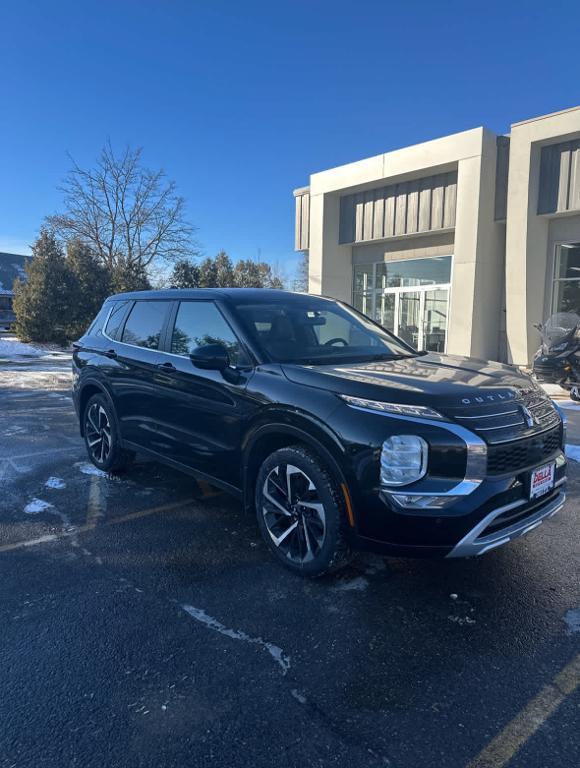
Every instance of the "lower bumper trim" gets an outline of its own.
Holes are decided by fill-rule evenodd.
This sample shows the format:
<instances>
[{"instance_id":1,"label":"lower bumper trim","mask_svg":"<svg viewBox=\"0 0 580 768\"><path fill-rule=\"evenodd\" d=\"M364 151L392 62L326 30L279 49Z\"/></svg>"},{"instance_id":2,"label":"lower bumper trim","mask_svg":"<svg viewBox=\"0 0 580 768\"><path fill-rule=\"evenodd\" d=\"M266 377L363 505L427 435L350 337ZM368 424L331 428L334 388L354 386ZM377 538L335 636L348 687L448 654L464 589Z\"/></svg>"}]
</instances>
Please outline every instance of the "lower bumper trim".
<instances>
[{"instance_id":1,"label":"lower bumper trim","mask_svg":"<svg viewBox=\"0 0 580 768\"><path fill-rule=\"evenodd\" d=\"M497 508L491 512L476 525L451 551L447 556L448 558L471 557L481 555L529 532L540 525L544 520L556 514L564 504L566 496L564 491L560 491L555 498L544 504L540 505L536 511L532 510L526 518L498 531L485 535L485 531L498 516L521 506L524 502L520 501Z\"/></svg>"}]
</instances>

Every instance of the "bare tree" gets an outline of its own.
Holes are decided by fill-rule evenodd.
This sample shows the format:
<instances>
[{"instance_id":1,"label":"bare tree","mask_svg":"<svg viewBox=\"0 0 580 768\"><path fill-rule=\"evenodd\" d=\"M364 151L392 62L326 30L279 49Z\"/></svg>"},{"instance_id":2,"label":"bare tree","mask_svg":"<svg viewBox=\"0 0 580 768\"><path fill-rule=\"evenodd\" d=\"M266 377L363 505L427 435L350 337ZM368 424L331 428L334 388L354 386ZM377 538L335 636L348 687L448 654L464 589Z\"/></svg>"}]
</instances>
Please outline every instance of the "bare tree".
<instances>
[{"instance_id":1,"label":"bare tree","mask_svg":"<svg viewBox=\"0 0 580 768\"><path fill-rule=\"evenodd\" d=\"M303 251L296 269L296 278L294 281L294 290L301 292L308 292L309 286L309 251Z\"/></svg>"},{"instance_id":2,"label":"bare tree","mask_svg":"<svg viewBox=\"0 0 580 768\"><path fill-rule=\"evenodd\" d=\"M64 196L64 212L47 217L48 224L64 240L75 239L90 247L110 271L120 267L131 270L145 270L155 261L168 261L197 254L193 238L194 228L186 221L183 198L177 195L175 183L167 179L163 170L153 171L145 168L141 162L142 150L127 147L121 155L115 155L110 142L107 141L94 168L83 169L71 158L73 164L60 189Z\"/></svg>"}]
</instances>

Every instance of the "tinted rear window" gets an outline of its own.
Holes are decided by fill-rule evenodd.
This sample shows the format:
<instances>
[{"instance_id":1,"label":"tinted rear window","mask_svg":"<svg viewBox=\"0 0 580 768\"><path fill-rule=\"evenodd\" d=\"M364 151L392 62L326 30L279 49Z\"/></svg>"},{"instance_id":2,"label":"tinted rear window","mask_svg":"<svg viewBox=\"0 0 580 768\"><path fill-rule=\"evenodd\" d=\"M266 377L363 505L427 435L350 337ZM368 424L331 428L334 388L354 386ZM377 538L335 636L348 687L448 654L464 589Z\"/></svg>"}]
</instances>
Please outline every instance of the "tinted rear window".
<instances>
[{"instance_id":1,"label":"tinted rear window","mask_svg":"<svg viewBox=\"0 0 580 768\"><path fill-rule=\"evenodd\" d=\"M121 340L126 343L151 349L158 349L163 328L167 314L171 305L170 301L137 301L130 312L124 328Z\"/></svg>"}]
</instances>

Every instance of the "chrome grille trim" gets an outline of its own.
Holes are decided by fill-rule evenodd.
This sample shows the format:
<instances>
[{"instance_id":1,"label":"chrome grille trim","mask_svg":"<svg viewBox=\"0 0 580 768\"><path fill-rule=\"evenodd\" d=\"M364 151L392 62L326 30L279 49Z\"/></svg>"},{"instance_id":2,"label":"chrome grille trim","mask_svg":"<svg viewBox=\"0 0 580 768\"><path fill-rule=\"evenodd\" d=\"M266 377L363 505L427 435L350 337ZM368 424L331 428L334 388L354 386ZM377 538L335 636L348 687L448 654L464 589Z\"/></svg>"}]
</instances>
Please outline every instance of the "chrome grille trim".
<instances>
[{"instance_id":1,"label":"chrome grille trim","mask_svg":"<svg viewBox=\"0 0 580 768\"><path fill-rule=\"evenodd\" d=\"M525 499L495 509L484 518L459 542L455 546L447 556L447 558L478 556L525 534L537 527L546 519L556 514L565 502L566 497L565 492L561 491L547 502L539 503L531 508L529 516L505 528L493 532L486 535L485 531L495 518L502 514L525 504ZM560 487L564 483L558 483Z\"/></svg>"},{"instance_id":2,"label":"chrome grille trim","mask_svg":"<svg viewBox=\"0 0 580 768\"><path fill-rule=\"evenodd\" d=\"M520 398L514 402L506 403L506 410L498 411L497 407L491 412L483 412L471 414L457 413L450 413L453 419L459 423L466 424L474 433L482 435L490 445L496 445L511 442L530 437L540 436L545 432L559 425L561 421L559 413L550 399L539 394L534 393ZM535 422L533 426L528 426L524 409L532 414ZM510 417L509 421L502 423L497 421ZM486 404L482 404L480 408L485 409ZM513 418L518 414L520 418Z\"/></svg>"},{"instance_id":3,"label":"chrome grille trim","mask_svg":"<svg viewBox=\"0 0 580 768\"><path fill-rule=\"evenodd\" d=\"M469 420L491 418L496 417L500 417L520 412L516 409L497 413L487 414L483 414L475 416L469 416L471 415L466 416L456 417L462 419Z\"/></svg>"}]
</instances>

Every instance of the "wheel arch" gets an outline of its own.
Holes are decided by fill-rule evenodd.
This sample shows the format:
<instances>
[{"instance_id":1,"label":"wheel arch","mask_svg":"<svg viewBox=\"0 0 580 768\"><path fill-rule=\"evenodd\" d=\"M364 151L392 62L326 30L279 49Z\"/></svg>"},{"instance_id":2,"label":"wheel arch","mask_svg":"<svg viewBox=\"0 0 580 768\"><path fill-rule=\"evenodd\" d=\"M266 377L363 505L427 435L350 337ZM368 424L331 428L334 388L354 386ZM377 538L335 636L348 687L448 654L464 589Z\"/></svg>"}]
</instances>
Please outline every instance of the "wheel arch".
<instances>
[{"instance_id":1,"label":"wheel arch","mask_svg":"<svg viewBox=\"0 0 580 768\"><path fill-rule=\"evenodd\" d=\"M86 406L89 400L93 395L98 394L104 395L112 409L113 414L116 421L117 429L119 426L116 411L113 400L108 390L102 383L95 379L91 379L83 383L79 396L79 416L80 434L84 438L84 414Z\"/></svg>"},{"instance_id":2,"label":"wheel arch","mask_svg":"<svg viewBox=\"0 0 580 768\"><path fill-rule=\"evenodd\" d=\"M259 468L267 456L281 448L298 444L310 449L321 457L341 487L347 505L352 506L349 491L348 473L344 469L344 450L336 437L321 425L308 419L301 419L296 423L289 423L285 421L270 421L254 428L248 436L243 447L242 462L243 501L245 511L251 512L254 506L255 484ZM352 526L355 517L349 515Z\"/></svg>"}]
</instances>

